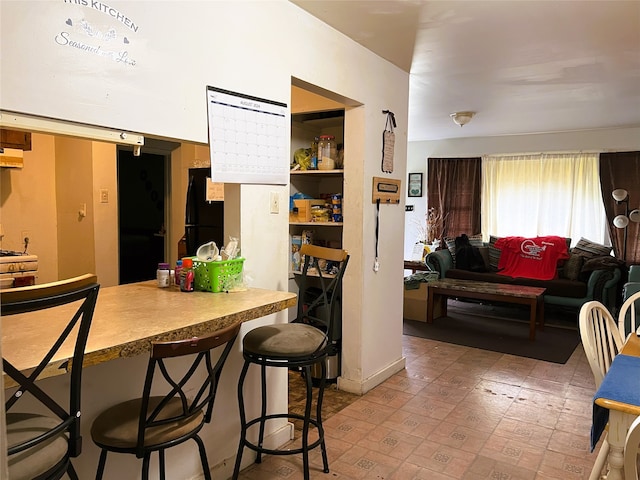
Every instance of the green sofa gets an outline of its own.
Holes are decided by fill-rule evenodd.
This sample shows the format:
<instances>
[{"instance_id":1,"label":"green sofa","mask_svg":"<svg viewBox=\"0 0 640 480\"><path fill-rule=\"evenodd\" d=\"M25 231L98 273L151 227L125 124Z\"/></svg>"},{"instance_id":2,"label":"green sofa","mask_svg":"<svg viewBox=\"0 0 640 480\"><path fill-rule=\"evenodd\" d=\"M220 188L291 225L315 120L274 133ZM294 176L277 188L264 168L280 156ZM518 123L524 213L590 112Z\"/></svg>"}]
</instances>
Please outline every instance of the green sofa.
<instances>
[{"instance_id":1,"label":"green sofa","mask_svg":"<svg viewBox=\"0 0 640 480\"><path fill-rule=\"evenodd\" d=\"M526 278L514 278L494 272L474 272L455 268L452 256L449 250L445 248L428 254L424 261L431 270L439 272L439 278L454 278L499 283L543 287L547 289L544 298L545 304L574 308L579 310L586 301L596 300L602 302L611 311L615 311L617 286L621 277L621 272L619 268L602 268L584 272L575 280L564 278L557 278L550 280L541 280Z\"/></svg>"}]
</instances>

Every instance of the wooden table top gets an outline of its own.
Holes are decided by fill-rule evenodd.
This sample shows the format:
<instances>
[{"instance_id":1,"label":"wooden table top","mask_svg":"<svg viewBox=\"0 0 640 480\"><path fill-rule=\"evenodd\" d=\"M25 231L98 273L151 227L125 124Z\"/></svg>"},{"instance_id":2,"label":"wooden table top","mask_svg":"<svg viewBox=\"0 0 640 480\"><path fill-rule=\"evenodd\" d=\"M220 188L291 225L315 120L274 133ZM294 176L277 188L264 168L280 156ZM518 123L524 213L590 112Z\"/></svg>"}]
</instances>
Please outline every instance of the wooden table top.
<instances>
[{"instance_id":1,"label":"wooden table top","mask_svg":"<svg viewBox=\"0 0 640 480\"><path fill-rule=\"evenodd\" d=\"M524 297L529 298L542 296L546 288L486 282L472 280L454 279L446 278L427 283L428 288L445 289L456 291L464 291L489 294L493 295L517 297Z\"/></svg>"},{"instance_id":2,"label":"wooden table top","mask_svg":"<svg viewBox=\"0 0 640 480\"><path fill-rule=\"evenodd\" d=\"M295 306L297 297L294 293L253 288L239 292L226 293L194 292L181 292L178 287L158 288L155 280L144 282L108 287L100 289L85 353L85 366L93 365L122 357L131 357L149 351L151 342L204 335L238 322L243 322L262 317ZM2 354L21 371L26 371L36 366L53 340L57 338L63 322L67 322L77 305L46 309L46 317L43 311L2 317ZM67 373L61 366L72 357L72 344L62 347L40 378Z\"/></svg>"},{"instance_id":3,"label":"wooden table top","mask_svg":"<svg viewBox=\"0 0 640 480\"><path fill-rule=\"evenodd\" d=\"M422 261L404 260L404 269L416 271L428 271L431 269Z\"/></svg>"}]
</instances>

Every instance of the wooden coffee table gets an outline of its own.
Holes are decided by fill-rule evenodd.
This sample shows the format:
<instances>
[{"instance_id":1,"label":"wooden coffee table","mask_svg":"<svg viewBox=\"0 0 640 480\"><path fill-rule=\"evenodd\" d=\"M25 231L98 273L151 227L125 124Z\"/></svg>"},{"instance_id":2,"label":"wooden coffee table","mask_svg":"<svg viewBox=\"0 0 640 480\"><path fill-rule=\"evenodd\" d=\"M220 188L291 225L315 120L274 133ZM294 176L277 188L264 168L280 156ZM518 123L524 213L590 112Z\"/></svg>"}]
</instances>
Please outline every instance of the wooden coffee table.
<instances>
[{"instance_id":1,"label":"wooden coffee table","mask_svg":"<svg viewBox=\"0 0 640 480\"><path fill-rule=\"evenodd\" d=\"M433 323L435 311L438 317L447 316L447 299L451 297L475 299L515 304L523 304L530 306L529 339L535 341L536 323L542 331L544 324L544 310L543 295L545 288L523 286L455 279L442 279L437 281L427 283L427 323Z\"/></svg>"}]
</instances>

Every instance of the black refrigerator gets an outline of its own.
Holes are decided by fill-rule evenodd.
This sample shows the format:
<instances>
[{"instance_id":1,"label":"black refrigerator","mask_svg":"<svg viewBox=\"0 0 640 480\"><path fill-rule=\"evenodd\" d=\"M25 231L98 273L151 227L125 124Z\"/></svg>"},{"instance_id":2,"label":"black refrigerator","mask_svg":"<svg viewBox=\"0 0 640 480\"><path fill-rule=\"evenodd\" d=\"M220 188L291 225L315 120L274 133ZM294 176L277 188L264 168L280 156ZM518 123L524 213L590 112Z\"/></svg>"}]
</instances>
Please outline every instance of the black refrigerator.
<instances>
[{"instance_id":1,"label":"black refrigerator","mask_svg":"<svg viewBox=\"0 0 640 480\"><path fill-rule=\"evenodd\" d=\"M214 240L220 249L224 244L223 228L224 222L224 201L207 201L207 181L211 174L210 168L191 168L189 172L189 180L187 192L185 226L185 232L186 252L187 256L196 256L197 247Z\"/></svg>"}]
</instances>

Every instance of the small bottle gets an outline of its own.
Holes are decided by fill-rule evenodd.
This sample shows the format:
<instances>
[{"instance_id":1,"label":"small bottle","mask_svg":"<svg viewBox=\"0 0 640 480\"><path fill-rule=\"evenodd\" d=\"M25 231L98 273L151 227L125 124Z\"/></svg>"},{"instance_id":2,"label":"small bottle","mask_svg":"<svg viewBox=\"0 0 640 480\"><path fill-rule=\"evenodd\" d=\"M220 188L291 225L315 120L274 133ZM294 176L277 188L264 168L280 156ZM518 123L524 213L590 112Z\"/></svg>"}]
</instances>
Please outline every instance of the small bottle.
<instances>
[{"instance_id":1,"label":"small bottle","mask_svg":"<svg viewBox=\"0 0 640 480\"><path fill-rule=\"evenodd\" d=\"M158 287L164 288L170 286L170 269L168 263L159 263L156 275Z\"/></svg>"},{"instance_id":2,"label":"small bottle","mask_svg":"<svg viewBox=\"0 0 640 480\"><path fill-rule=\"evenodd\" d=\"M182 269L182 260L181 259L177 260L176 265L174 272L174 281L175 285L179 286L180 284L180 273Z\"/></svg>"},{"instance_id":3,"label":"small bottle","mask_svg":"<svg viewBox=\"0 0 640 480\"><path fill-rule=\"evenodd\" d=\"M318 147L319 137L315 137L313 141L311 143L311 165L309 169L314 170L318 169Z\"/></svg>"},{"instance_id":4,"label":"small bottle","mask_svg":"<svg viewBox=\"0 0 640 480\"><path fill-rule=\"evenodd\" d=\"M191 258L183 258L182 263L182 267L180 277L180 290L184 292L194 292L194 275L193 262Z\"/></svg>"}]
</instances>

